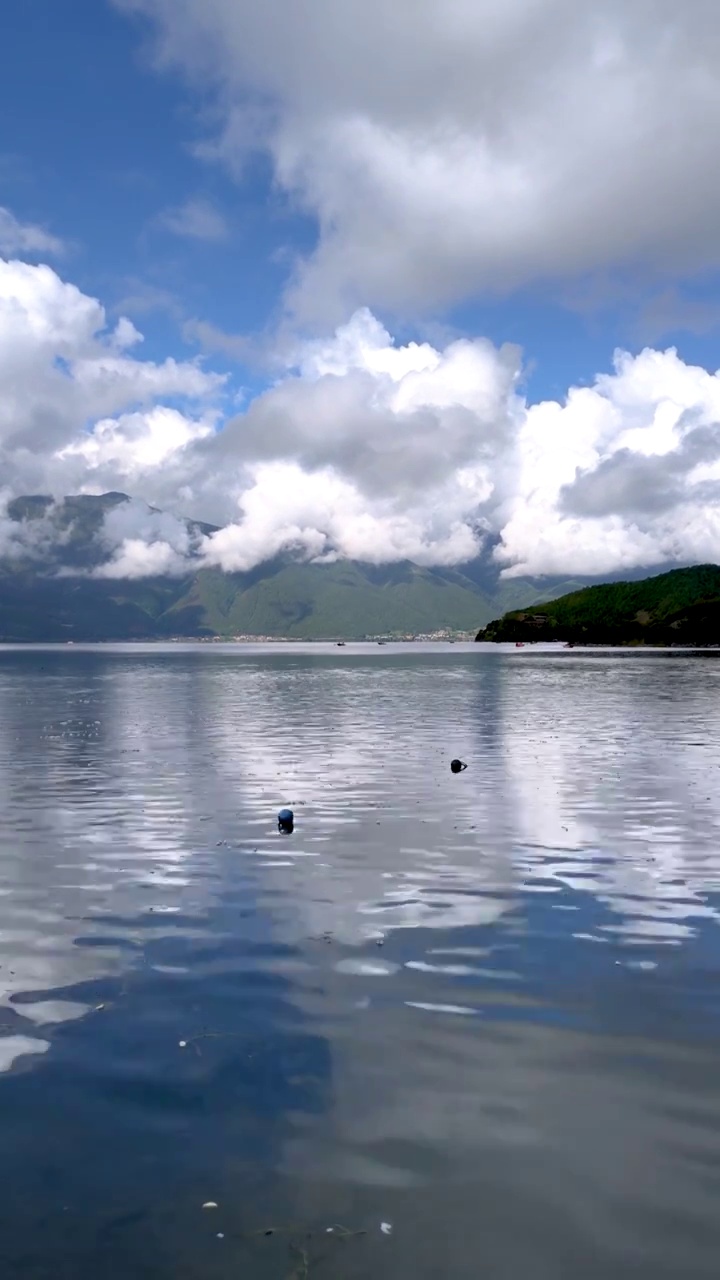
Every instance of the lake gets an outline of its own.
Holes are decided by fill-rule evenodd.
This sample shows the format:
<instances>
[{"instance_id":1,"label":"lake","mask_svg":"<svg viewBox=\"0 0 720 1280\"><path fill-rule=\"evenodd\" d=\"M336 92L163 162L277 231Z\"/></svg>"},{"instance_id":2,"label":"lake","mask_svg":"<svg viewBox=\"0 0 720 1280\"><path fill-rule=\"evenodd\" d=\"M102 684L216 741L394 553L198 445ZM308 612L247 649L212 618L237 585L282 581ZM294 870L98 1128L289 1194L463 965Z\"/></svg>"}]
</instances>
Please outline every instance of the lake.
<instances>
[{"instance_id":1,"label":"lake","mask_svg":"<svg viewBox=\"0 0 720 1280\"><path fill-rule=\"evenodd\" d=\"M509 650L472 646L197 645L0 649L0 1252L4 1276L56 1280L223 1280L227 1277L540 1280L717 1277L720 1240L720 660L689 653ZM277 832L276 811L288 803L296 813L293 835ZM448 765L457 755L469 768L455 776Z\"/></svg>"}]
</instances>

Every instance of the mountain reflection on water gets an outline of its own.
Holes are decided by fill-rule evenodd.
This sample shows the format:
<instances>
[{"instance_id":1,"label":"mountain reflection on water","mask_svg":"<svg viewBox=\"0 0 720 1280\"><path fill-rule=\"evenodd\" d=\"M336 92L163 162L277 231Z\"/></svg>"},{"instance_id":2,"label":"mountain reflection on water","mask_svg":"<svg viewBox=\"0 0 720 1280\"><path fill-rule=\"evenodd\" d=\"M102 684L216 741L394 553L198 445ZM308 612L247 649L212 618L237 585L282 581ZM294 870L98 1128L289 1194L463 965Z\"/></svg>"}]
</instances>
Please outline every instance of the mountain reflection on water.
<instances>
[{"instance_id":1,"label":"mountain reflection on water","mask_svg":"<svg viewBox=\"0 0 720 1280\"><path fill-rule=\"evenodd\" d=\"M514 651L457 646L272 647L0 649L0 1173L0 1254L8 1276L200 1278L234 1276L513 1277L714 1276L720 1237L720 1052L718 910L720 903L720 663L686 654ZM296 810L295 834L280 836L274 816L286 802ZM461 776L448 769L455 755L469 763Z\"/></svg>"}]
</instances>

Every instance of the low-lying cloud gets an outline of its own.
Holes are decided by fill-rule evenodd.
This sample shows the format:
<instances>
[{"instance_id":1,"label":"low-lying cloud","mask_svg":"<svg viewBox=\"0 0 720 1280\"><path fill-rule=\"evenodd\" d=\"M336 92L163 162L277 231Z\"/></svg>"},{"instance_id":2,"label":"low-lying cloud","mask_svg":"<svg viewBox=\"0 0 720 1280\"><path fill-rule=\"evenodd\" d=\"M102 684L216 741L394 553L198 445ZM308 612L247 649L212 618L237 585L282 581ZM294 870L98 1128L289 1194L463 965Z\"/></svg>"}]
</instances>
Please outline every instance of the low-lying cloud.
<instances>
[{"instance_id":1,"label":"low-lying cloud","mask_svg":"<svg viewBox=\"0 0 720 1280\"><path fill-rule=\"evenodd\" d=\"M563 399L529 404L522 392L522 355L516 346L496 347L483 337L397 345L372 313L364 308L326 338L298 344L283 373L239 415L228 412L226 379L195 361L143 361L140 334L127 319L109 328L103 306L46 267L0 260L0 467L7 498L19 494L129 493L135 501L109 510L103 530L104 560L91 571L118 578L181 573L204 564L245 571L282 552L320 560L352 558L378 563L408 559L424 564L459 564L474 557L491 534L499 567L507 574L607 574L661 563L720 560L720 375L684 363L674 350L615 354L612 372L599 374L591 387L571 388ZM49 520L18 525L5 514L0 521L0 555L28 555L41 563L50 539L65 537ZM217 532L190 528L182 517L209 522Z\"/></svg>"}]
</instances>

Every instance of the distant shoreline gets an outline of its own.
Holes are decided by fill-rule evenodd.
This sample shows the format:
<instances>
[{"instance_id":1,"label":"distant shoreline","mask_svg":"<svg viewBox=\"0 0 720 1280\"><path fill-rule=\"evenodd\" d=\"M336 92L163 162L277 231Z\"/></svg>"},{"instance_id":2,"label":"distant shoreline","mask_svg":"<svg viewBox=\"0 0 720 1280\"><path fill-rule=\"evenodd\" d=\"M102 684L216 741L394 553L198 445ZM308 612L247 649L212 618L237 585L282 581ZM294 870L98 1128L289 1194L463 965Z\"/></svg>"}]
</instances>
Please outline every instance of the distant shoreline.
<instances>
[{"instance_id":1,"label":"distant shoreline","mask_svg":"<svg viewBox=\"0 0 720 1280\"><path fill-rule=\"evenodd\" d=\"M196 638L166 640L154 638L91 639L71 641L41 640L14 640L0 639L0 651L51 651L57 654L101 649L148 652L154 649L164 653L181 652L191 649L196 651L223 652L234 649L241 650L273 649L306 651L316 649L327 656L344 649L347 655L382 656L396 654L401 650L428 654L434 650L449 658L454 654L467 656L473 652L516 658L519 663L533 655L569 661L578 656L606 656L629 657L633 655L699 655L720 657L720 644L689 644L588 642L574 644L570 647L554 641L528 642L519 647L508 641L450 641L422 639L388 641L381 645L374 641L362 639L342 641L288 637L257 637L220 639L211 645Z\"/></svg>"},{"instance_id":2,"label":"distant shoreline","mask_svg":"<svg viewBox=\"0 0 720 1280\"><path fill-rule=\"evenodd\" d=\"M70 639L0 636L0 645L26 645L48 644L64 647L71 647L77 644L149 644L157 645L190 644L207 646L217 644L333 644L339 646L362 643L380 646L402 643L435 643L452 644L473 643L476 637L474 632L461 634L433 634L372 636L354 637L344 636L310 637L254 635L215 636L146 636L89 637L75 636Z\"/></svg>"},{"instance_id":3,"label":"distant shoreline","mask_svg":"<svg viewBox=\"0 0 720 1280\"><path fill-rule=\"evenodd\" d=\"M419 636L386 637L380 640L370 637L339 637L247 636L181 637L77 637L71 640L43 638L29 638L0 637L0 645L23 646L35 646L40 645L67 648L83 645L149 645L169 647L173 645L194 645L200 647L228 644L267 644L330 645L341 647L360 644L379 647L401 644L440 644L447 645L476 643L474 635L469 634L461 637Z\"/></svg>"}]
</instances>

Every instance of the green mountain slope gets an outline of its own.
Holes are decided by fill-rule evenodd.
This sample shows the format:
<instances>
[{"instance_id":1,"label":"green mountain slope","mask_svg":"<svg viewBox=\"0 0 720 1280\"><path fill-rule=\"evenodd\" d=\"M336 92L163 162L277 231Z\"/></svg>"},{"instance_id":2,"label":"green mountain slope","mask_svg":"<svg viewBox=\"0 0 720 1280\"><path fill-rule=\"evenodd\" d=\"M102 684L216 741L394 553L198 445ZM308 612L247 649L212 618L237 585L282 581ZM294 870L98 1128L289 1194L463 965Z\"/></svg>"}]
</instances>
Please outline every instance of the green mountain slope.
<instances>
[{"instance_id":1,"label":"green mountain slope","mask_svg":"<svg viewBox=\"0 0 720 1280\"><path fill-rule=\"evenodd\" d=\"M350 562L320 565L292 563L266 567L263 578L244 582L245 575L225 575L216 570L204 570L196 576L188 593L169 610L182 631L187 608L199 610L207 626L218 634L253 634L299 638L348 637L396 633L416 634L446 628L459 631L473 631L479 620L489 620L497 610L497 601L480 593L468 579L451 571L426 569L407 562L381 568ZM524 599L530 602L541 595L536 586L525 583Z\"/></svg>"},{"instance_id":2,"label":"green mountain slope","mask_svg":"<svg viewBox=\"0 0 720 1280\"><path fill-rule=\"evenodd\" d=\"M112 554L104 535L106 518L129 500L125 494L113 493L100 496L75 496L56 503L40 494L15 499L8 507L8 516L18 527L18 537L0 561L0 639L7 641L46 641L228 636L239 635L312 639L431 633L442 629L471 633L502 611L548 598L549 589L531 581L500 582L495 565L480 560L459 568L425 568L409 562L380 566L350 562L312 564L277 558L247 573L227 574L217 569L199 568L183 576L120 580L93 576ZM193 547L213 526L187 521ZM569 583L556 585L552 594L567 590Z\"/></svg>"},{"instance_id":3,"label":"green mountain slope","mask_svg":"<svg viewBox=\"0 0 720 1280\"><path fill-rule=\"evenodd\" d=\"M720 567L713 564L675 570L635 582L620 582L589 587L525 610L515 610L492 622L476 636L478 640L503 641L560 640L573 643L720 645Z\"/></svg>"}]
</instances>

